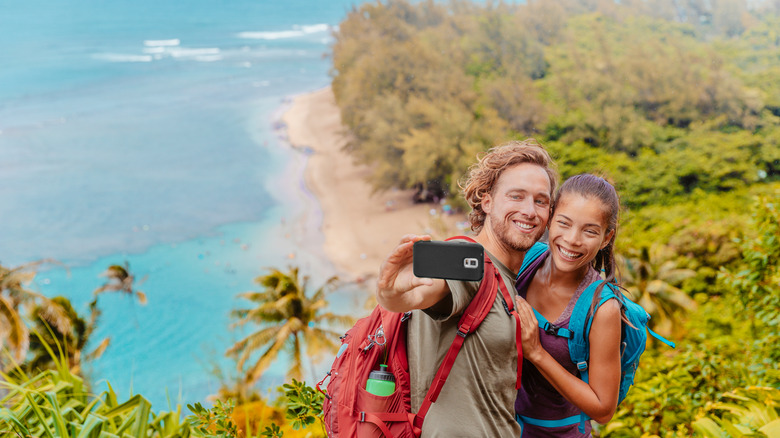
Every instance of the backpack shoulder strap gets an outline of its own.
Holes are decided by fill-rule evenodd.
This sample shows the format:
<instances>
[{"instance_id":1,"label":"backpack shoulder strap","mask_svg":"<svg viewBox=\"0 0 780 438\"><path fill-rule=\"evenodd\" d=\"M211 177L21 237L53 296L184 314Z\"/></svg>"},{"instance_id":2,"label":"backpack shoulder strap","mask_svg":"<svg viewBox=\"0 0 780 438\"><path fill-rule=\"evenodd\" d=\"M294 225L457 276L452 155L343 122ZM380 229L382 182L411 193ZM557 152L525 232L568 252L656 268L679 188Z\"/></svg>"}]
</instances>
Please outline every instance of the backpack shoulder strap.
<instances>
[{"instance_id":1,"label":"backpack shoulder strap","mask_svg":"<svg viewBox=\"0 0 780 438\"><path fill-rule=\"evenodd\" d=\"M548 251L549 248L547 244L540 242L536 242L526 253L521 268L517 276L516 281L519 281L521 277L528 274L527 271L532 264ZM537 320L539 327L548 334L569 339L573 336L573 332L571 330L557 326L551 323L540 313L534 308L532 308Z\"/></svg>"},{"instance_id":2,"label":"backpack shoulder strap","mask_svg":"<svg viewBox=\"0 0 780 438\"><path fill-rule=\"evenodd\" d=\"M529 265L533 263L537 259L548 250L548 244L541 242L536 242L526 253L518 275L518 277L527 269Z\"/></svg>"},{"instance_id":3,"label":"backpack shoulder strap","mask_svg":"<svg viewBox=\"0 0 780 438\"><path fill-rule=\"evenodd\" d=\"M595 293L598 288L605 281L600 279L588 286L578 298L571 315L569 327L574 333L569 343L570 356L572 360L577 366L581 374L584 372L587 376L587 363L589 359L589 335L593 320L593 317L600 306L610 299L614 298L618 298L611 284L607 283L601 290L601 296L591 314L591 305ZM587 378L582 379L587 382Z\"/></svg>"},{"instance_id":4,"label":"backpack shoulder strap","mask_svg":"<svg viewBox=\"0 0 780 438\"><path fill-rule=\"evenodd\" d=\"M418 412L415 416L413 423L415 427L421 428L425 417L430 407L436 400L454 364L456 358L467 336L478 328L491 309L495 300L497 288L501 290L504 300L504 308L508 309L507 298L514 312L514 307L503 280L489 257L485 254L484 265L484 275L479 289L459 320L457 334L435 376ZM517 383L519 386L522 360L522 347L520 343L519 318L517 322L518 376ZM475 242L472 238L464 236L457 236L446 240L460 239Z\"/></svg>"},{"instance_id":5,"label":"backpack shoulder strap","mask_svg":"<svg viewBox=\"0 0 780 438\"><path fill-rule=\"evenodd\" d=\"M522 326L519 315L516 310L514 300L507 287L498 269L492 263L487 255L485 255L485 262L486 270L483 279L487 276L490 275L487 270L489 264L492 269L492 276L494 276L499 289L501 293L501 298L504 309L508 316L514 317L516 329L516 347L518 362L516 381L516 389L520 389L522 381L521 380L523 356L522 349ZM533 258L535 260L547 250L547 245L542 243L537 243L531 248L535 248ZM455 236L446 240L463 239L474 243L478 243L471 238L466 236ZM526 258L530 260L526 252Z\"/></svg>"},{"instance_id":6,"label":"backpack shoulder strap","mask_svg":"<svg viewBox=\"0 0 780 438\"><path fill-rule=\"evenodd\" d=\"M601 295L592 312L590 310L594 295L599 287L605 281L600 279L589 285L577 300L572 313L569 324L569 328L574 332L568 343L570 356L579 371L581 380L587 383L589 382L588 369L590 348L589 347L589 335L593 320L593 317L600 306L610 299L615 298L619 299L612 284L605 283L603 288L601 288ZM584 412L580 412L580 417L579 432L584 433L585 427L585 423L589 418Z\"/></svg>"}]
</instances>

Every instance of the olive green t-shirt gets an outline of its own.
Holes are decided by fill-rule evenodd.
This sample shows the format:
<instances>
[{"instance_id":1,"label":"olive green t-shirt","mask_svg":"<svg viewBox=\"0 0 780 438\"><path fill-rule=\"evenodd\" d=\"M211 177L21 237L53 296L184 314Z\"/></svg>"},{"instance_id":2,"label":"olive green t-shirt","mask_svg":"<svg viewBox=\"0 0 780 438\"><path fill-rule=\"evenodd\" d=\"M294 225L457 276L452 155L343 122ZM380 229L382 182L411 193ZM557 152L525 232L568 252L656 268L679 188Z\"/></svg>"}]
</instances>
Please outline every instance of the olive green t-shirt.
<instances>
[{"instance_id":1,"label":"olive green t-shirt","mask_svg":"<svg viewBox=\"0 0 780 438\"><path fill-rule=\"evenodd\" d=\"M501 292L497 291L495 302L482 324L465 341L436 402L430 408L423 424L423 437L519 437L522 430L514 418L514 405L516 394L517 351L515 340L515 318L507 314L502 303ZM458 320L478 290L479 283L447 280L451 293L452 308L450 312L442 314L429 309L423 311L415 310L408 324L407 346L410 371L411 401L413 412L417 412L441 363L457 333ZM485 252L499 270L512 298L516 295L514 284L515 274L491 255Z\"/></svg>"}]
</instances>

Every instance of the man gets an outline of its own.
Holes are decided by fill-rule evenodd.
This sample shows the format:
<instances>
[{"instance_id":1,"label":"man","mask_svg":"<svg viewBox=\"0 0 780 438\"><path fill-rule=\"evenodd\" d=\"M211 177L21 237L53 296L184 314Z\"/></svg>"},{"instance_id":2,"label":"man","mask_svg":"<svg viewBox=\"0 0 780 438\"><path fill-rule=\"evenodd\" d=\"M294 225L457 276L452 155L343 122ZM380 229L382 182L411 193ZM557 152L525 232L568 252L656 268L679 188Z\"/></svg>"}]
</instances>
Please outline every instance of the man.
<instances>
[{"instance_id":1,"label":"man","mask_svg":"<svg viewBox=\"0 0 780 438\"><path fill-rule=\"evenodd\" d=\"M532 139L493 148L470 169L468 178L462 188L464 196L472 209L469 218L475 240L485 248L486 253L500 273L511 295L515 295L514 280L521 266L526 251L543 235L550 213L552 195L558 179L548 153ZM437 400L429 410L422 427L424 437L484 436L499 437L520 436L521 429L514 419L515 384L517 376L517 353L515 339L515 320L505 312L499 291L490 312L477 330L468 337ZM388 310L396 312L414 311L408 327L407 345L409 357L412 411L416 413L446 353L455 337L459 318L477 292L480 283L418 278L413 275L413 243L419 240L429 240L429 236L407 235L383 262L378 280L377 297L379 304Z\"/></svg>"}]
</instances>

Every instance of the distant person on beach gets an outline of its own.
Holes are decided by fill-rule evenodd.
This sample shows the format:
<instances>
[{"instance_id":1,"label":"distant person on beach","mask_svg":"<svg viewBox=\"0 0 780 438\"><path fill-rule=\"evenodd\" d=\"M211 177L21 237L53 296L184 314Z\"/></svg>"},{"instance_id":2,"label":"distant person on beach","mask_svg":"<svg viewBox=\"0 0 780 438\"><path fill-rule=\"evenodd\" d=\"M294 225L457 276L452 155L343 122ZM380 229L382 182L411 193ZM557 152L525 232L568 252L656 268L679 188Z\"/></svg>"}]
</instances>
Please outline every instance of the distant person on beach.
<instances>
[{"instance_id":1,"label":"distant person on beach","mask_svg":"<svg viewBox=\"0 0 780 438\"><path fill-rule=\"evenodd\" d=\"M592 174L582 174L566 179L557 193L549 226L549 249L524 270L517 282L517 304L522 324L522 341L524 360L521 385L516 403L517 420L523 425L523 438L546 437L591 437L590 422L584 421L584 433L580 432L581 412L600 423L609 421L616 410L621 373L620 356L621 334L621 307L615 298L610 299L599 307L594 315L589 340L588 383L578 378L578 367L570 358L568 339L569 323L575 303L585 289L600 278L603 271L606 282L615 282L616 268L613 252L618 218L619 202L617 192L609 182ZM534 309L555 327L546 331L539 328ZM594 300L600 299L601 293L594 293Z\"/></svg>"},{"instance_id":2,"label":"distant person on beach","mask_svg":"<svg viewBox=\"0 0 780 438\"><path fill-rule=\"evenodd\" d=\"M462 188L464 196L472 209L469 219L476 241L483 246L514 298L516 276L522 264L525 252L542 237L548 222L552 197L557 181L557 173L552 167L552 161L546 150L532 139L493 148L472 167ZM423 437L484 436L500 437L519 436L522 428L515 420L514 404L516 397L517 362L515 318L506 314L499 291L490 312L475 332L469 335L436 402L432 406L422 426ZM377 296L379 304L388 310L396 312L414 311L408 326L408 347L412 411L417 412L438 368L457 333L458 320L478 290L480 283L418 278L413 275L413 243L419 240L429 240L431 236L407 235L383 262L378 279Z\"/></svg>"}]
</instances>

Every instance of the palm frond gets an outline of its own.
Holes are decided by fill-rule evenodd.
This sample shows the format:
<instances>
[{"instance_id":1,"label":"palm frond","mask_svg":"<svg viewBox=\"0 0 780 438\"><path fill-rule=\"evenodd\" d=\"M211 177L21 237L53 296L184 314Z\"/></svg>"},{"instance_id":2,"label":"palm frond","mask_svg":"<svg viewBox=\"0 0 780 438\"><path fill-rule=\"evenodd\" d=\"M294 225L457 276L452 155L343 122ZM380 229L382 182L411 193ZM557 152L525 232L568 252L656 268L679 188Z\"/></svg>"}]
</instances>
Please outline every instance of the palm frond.
<instances>
[{"instance_id":1,"label":"palm frond","mask_svg":"<svg viewBox=\"0 0 780 438\"><path fill-rule=\"evenodd\" d=\"M67 310L60 304L54 301L44 297L40 306L39 307L39 316L49 324L61 333L70 333L72 329L72 320Z\"/></svg>"},{"instance_id":2,"label":"palm frond","mask_svg":"<svg viewBox=\"0 0 780 438\"><path fill-rule=\"evenodd\" d=\"M105 338L93 351L86 355L87 360L99 359L108 347L110 343L110 338Z\"/></svg>"},{"instance_id":3,"label":"palm frond","mask_svg":"<svg viewBox=\"0 0 780 438\"><path fill-rule=\"evenodd\" d=\"M328 302L324 299L319 299L315 300L307 300L307 306L306 306L311 312L312 313L317 313L320 309L324 309L328 306Z\"/></svg>"},{"instance_id":4,"label":"palm frond","mask_svg":"<svg viewBox=\"0 0 780 438\"><path fill-rule=\"evenodd\" d=\"M284 307L280 309L279 300L277 301L266 303L248 311L246 317L247 320L258 324L277 322L284 320L287 316L284 312Z\"/></svg>"},{"instance_id":5,"label":"palm frond","mask_svg":"<svg viewBox=\"0 0 780 438\"><path fill-rule=\"evenodd\" d=\"M240 371L245 363L254 352L278 337L279 332L282 330L283 326L273 326L254 333L234 344L225 354L229 356L238 354L238 360L237 367Z\"/></svg>"},{"instance_id":6,"label":"palm frond","mask_svg":"<svg viewBox=\"0 0 780 438\"><path fill-rule=\"evenodd\" d=\"M101 275L109 278L110 279L115 279L121 282L122 281L130 277L128 264L126 261L124 266L120 265L112 265L107 268Z\"/></svg>"},{"instance_id":7,"label":"palm frond","mask_svg":"<svg viewBox=\"0 0 780 438\"><path fill-rule=\"evenodd\" d=\"M279 297L272 291L267 291L259 292L249 291L238 294L237 297L246 299L255 302L263 302L272 301Z\"/></svg>"},{"instance_id":8,"label":"palm frond","mask_svg":"<svg viewBox=\"0 0 780 438\"><path fill-rule=\"evenodd\" d=\"M281 327L274 339L273 343L261 356L247 373L246 377L246 381L252 383L258 380L262 374L276 358L279 352L287 341L292 332L290 324L286 324Z\"/></svg>"},{"instance_id":9,"label":"palm frond","mask_svg":"<svg viewBox=\"0 0 780 438\"><path fill-rule=\"evenodd\" d=\"M335 332L328 330L316 328L312 328L307 331L305 336L307 349L307 354L311 357L317 357L324 352L333 353L337 350L339 343L337 342L338 336Z\"/></svg>"},{"instance_id":10,"label":"palm frond","mask_svg":"<svg viewBox=\"0 0 780 438\"><path fill-rule=\"evenodd\" d=\"M320 299L324 297L328 293L335 289L339 283L339 276L333 276L328 278L324 284L319 288L315 292L312 297L312 300L316 299Z\"/></svg>"},{"instance_id":11,"label":"palm frond","mask_svg":"<svg viewBox=\"0 0 780 438\"><path fill-rule=\"evenodd\" d=\"M347 315L340 315L334 314L329 312L324 314L318 315L314 321L319 322L325 322L332 325L348 327L355 324L355 318L351 316Z\"/></svg>"},{"instance_id":12,"label":"palm frond","mask_svg":"<svg viewBox=\"0 0 780 438\"><path fill-rule=\"evenodd\" d=\"M7 297L0 295L0 313L7 324L5 332L5 338L8 342L10 349L13 353L13 357L15 361L20 362L25 356L29 347L29 333L27 327L21 317Z\"/></svg>"},{"instance_id":13,"label":"palm frond","mask_svg":"<svg viewBox=\"0 0 780 438\"><path fill-rule=\"evenodd\" d=\"M689 269L677 269L675 263L675 268L663 271L660 276L658 277L671 284L677 285L683 281L690 278L696 276L696 271Z\"/></svg>"}]
</instances>

